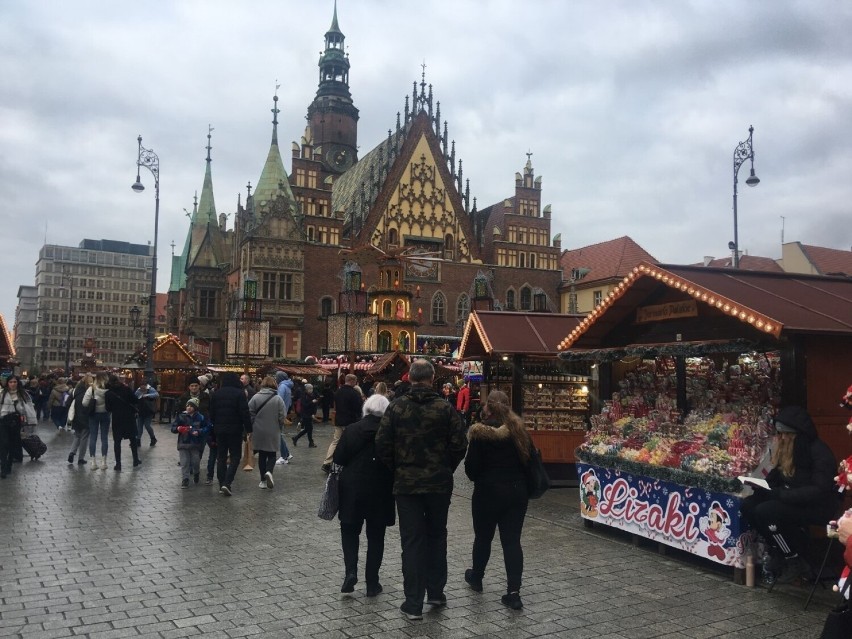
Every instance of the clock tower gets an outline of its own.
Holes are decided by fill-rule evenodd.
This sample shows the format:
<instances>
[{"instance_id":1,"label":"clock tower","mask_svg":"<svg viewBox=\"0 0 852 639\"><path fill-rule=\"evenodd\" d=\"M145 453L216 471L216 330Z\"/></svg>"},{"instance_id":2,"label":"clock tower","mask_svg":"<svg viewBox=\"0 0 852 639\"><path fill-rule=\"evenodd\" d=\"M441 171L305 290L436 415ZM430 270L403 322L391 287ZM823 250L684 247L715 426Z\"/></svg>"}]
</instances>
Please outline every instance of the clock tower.
<instances>
[{"instance_id":1,"label":"clock tower","mask_svg":"<svg viewBox=\"0 0 852 639\"><path fill-rule=\"evenodd\" d=\"M351 167L357 160L357 124L359 113L353 102L349 88L349 76L350 62L344 48L345 37L338 27L336 0L331 28L325 35L325 49L319 58L319 85L315 98L308 108L307 115L314 148L320 155L324 171L333 174L341 174Z\"/></svg>"}]
</instances>

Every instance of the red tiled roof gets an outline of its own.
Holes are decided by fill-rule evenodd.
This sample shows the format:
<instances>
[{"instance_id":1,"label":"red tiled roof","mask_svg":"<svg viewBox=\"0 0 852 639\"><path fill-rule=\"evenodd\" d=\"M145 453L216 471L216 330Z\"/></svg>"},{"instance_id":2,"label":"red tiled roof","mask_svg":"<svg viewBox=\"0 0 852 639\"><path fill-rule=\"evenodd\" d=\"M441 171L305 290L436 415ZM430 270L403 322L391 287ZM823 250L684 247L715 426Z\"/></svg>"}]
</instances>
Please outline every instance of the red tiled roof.
<instances>
[{"instance_id":1,"label":"red tiled roof","mask_svg":"<svg viewBox=\"0 0 852 639\"><path fill-rule=\"evenodd\" d=\"M659 298L659 291L668 287L695 300L699 306L713 306L719 311L744 324L747 332L780 338L792 334L852 335L852 278L819 276L788 273L772 273L726 268L722 269L697 266L660 265L643 262L624 279L609 296L560 343L559 348L600 348L612 330L649 299Z\"/></svg>"},{"instance_id":2,"label":"red tiled roof","mask_svg":"<svg viewBox=\"0 0 852 639\"><path fill-rule=\"evenodd\" d=\"M582 316L561 314L485 311L473 311L469 316L460 348L459 359L477 358L497 353L507 354L520 353L532 355L556 355L559 341L578 325Z\"/></svg>"},{"instance_id":3,"label":"red tiled roof","mask_svg":"<svg viewBox=\"0 0 852 639\"><path fill-rule=\"evenodd\" d=\"M766 257L749 255L741 255L739 262L739 268L745 270L771 272L784 272L783 269L774 259ZM714 259L706 264L702 263L694 264L694 266L704 266L714 268L732 268L732 256Z\"/></svg>"},{"instance_id":4,"label":"red tiled roof","mask_svg":"<svg viewBox=\"0 0 852 639\"><path fill-rule=\"evenodd\" d=\"M800 245L802 250L821 275L839 275L852 276L852 251L834 249L809 245Z\"/></svg>"},{"instance_id":5,"label":"red tiled roof","mask_svg":"<svg viewBox=\"0 0 852 639\"><path fill-rule=\"evenodd\" d=\"M576 249L564 251L560 259L564 279L569 280L573 269L590 269L589 273L583 277L583 281L594 281L625 277L635 265L643 261L655 263L656 259L628 236L623 237Z\"/></svg>"}]
</instances>

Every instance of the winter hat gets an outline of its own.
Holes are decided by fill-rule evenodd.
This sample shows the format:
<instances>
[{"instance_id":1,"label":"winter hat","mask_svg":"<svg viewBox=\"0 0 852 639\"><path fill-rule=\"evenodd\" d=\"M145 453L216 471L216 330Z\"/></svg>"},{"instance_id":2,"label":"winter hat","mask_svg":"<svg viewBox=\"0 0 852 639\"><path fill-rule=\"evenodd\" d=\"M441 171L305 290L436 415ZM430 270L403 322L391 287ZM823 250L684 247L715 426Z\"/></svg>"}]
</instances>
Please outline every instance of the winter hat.
<instances>
[{"instance_id":1,"label":"winter hat","mask_svg":"<svg viewBox=\"0 0 852 639\"><path fill-rule=\"evenodd\" d=\"M186 406L192 405L196 410L199 408L200 403L198 398L191 398L186 402Z\"/></svg>"},{"instance_id":2,"label":"winter hat","mask_svg":"<svg viewBox=\"0 0 852 639\"><path fill-rule=\"evenodd\" d=\"M206 387L212 379L212 375L208 374L199 376L198 381L202 388Z\"/></svg>"},{"instance_id":3,"label":"winter hat","mask_svg":"<svg viewBox=\"0 0 852 639\"><path fill-rule=\"evenodd\" d=\"M289 377L287 373L283 371L279 371L275 374L275 378L276 382L280 384L283 381L289 379Z\"/></svg>"}]
</instances>

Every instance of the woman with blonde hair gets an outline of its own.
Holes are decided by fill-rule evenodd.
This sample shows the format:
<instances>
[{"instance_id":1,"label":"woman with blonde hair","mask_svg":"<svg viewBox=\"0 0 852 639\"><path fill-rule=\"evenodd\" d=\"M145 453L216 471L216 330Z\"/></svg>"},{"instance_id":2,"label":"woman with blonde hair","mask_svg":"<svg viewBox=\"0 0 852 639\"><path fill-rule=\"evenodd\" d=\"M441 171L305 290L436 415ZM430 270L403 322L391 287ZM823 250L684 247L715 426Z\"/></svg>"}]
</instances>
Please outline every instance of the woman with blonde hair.
<instances>
[{"instance_id":1,"label":"woman with blonde hair","mask_svg":"<svg viewBox=\"0 0 852 639\"><path fill-rule=\"evenodd\" d=\"M823 525L836 516L840 503L835 488L834 477L837 466L832 450L818 437L814 423L805 409L797 405L781 408L774 420L776 439L772 459L773 467L765 479L770 489L755 488L755 493L743 500L740 510L745 520L760 533L770 549L768 561L763 566L764 580L768 582L788 583L811 576L811 568L801 556L807 547L807 525Z\"/></svg>"},{"instance_id":2,"label":"woman with blonde hair","mask_svg":"<svg viewBox=\"0 0 852 639\"><path fill-rule=\"evenodd\" d=\"M91 460L91 469L96 471L99 467L103 471L107 469L106 457L108 449L108 440L111 417L106 408L106 393L109 376L108 372L97 372L92 383L81 401L83 407L89 412L89 453ZM100 433L101 443L101 460L100 467L96 456L97 440Z\"/></svg>"},{"instance_id":3,"label":"woman with blonde hair","mask_svg":"<svg viewBox=\"0 0 852 639\"><path fill-rule=\"evenodd\" d=\"M471 426L468 432L469 444L465 461L465 473L474 483L472 502L472 517L475 536L472 553L472 568L465 570L464 579L475 592L482 592L482 582L490 555L495 529L499 529L507 579L507 593L501 597L502 603L513 610L520 610L523 606L519 594L523 569L523 553L521 545L521 534L528 505L527 481L526 474L530 459L531 441L521 418L511 410L507 394L497 390L489 392L481 413L481 422Z\"/></svg>"}]
</instances>

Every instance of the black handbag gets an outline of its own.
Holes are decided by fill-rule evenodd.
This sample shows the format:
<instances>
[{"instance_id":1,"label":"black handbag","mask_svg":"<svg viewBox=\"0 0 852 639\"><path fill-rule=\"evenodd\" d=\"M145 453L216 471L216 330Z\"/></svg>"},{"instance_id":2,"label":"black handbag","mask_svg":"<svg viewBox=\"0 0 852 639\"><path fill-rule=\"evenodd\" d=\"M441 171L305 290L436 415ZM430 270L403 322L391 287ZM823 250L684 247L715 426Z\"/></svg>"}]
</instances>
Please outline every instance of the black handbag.
<instances>
[{"instance_id":1,"label":"black handbag","mask_svg":"<svg viewBox=\"0 0 852 639\"><path fill-rule=\"evenodd\" d=\"M842 604L833 609L829 612L824 624L820 639L848 639L852 638L852 609L849 605L849 601L844 599ZM841 597L844 597L844 593L848 592L852 581L852 573L847 578L841 593Z\"/></svg>"},{"instance_id":2,"label":"black handbag","mask_svg":"<svg viewBox=\"0 0 852 639\"><path fill-rule=\"evenodd\" d=\"M529 464L527 470L527 490L529 499L538 499L550 488L551 484L549 477L544 467L540 451L531 444Z\"/></svg>"}]
</instances>

